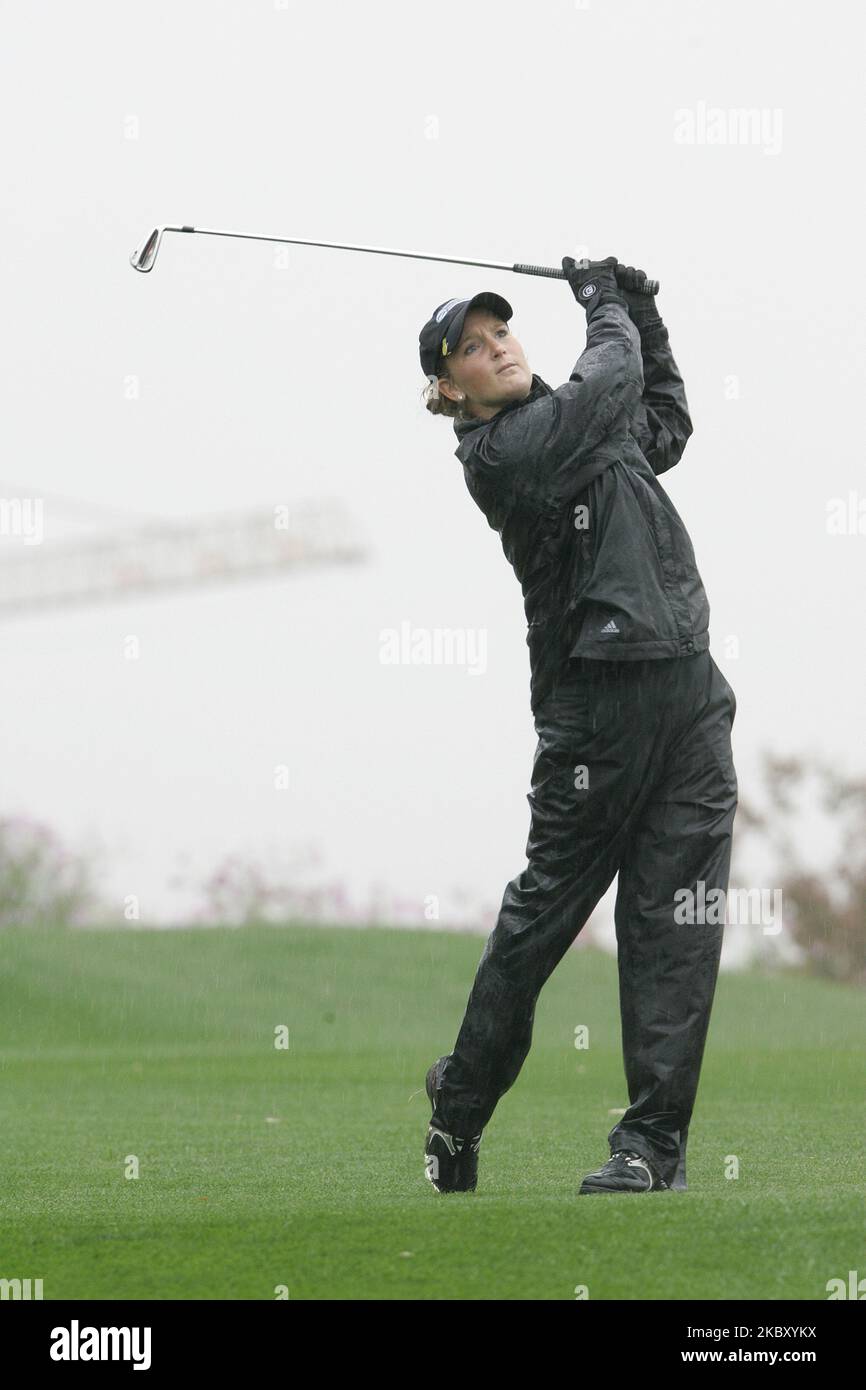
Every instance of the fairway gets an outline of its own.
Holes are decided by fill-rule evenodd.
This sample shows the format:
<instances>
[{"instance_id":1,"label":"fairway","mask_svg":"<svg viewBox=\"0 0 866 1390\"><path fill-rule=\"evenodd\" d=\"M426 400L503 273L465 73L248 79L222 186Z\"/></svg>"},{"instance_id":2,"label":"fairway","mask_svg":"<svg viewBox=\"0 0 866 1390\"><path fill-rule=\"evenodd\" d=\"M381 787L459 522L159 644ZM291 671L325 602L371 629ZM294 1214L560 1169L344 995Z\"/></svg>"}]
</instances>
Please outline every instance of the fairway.
<instances>
[{"instance_id":1,"label":"fairway","mask_svg":"<svg viewBox=\"0 0 866 1390\"><path fill-rule=\"evenodd\" d=\"M222 929L3 932L0 974L0 1278L42 1278L45 1299L274 1299L283 1285L291 1299L570 1299L585 1285L589 1299L827 1299L826 1281L865 1271L863 1059L866 1033L863 991L790 976L721 974L688 1149L688 1192L576 1197L580 1177L608 1157L607 1134L627 1100L621 1060L615 959L593 948L571 950L540 994L530 1057L484 1133L477 1193L438 1195L424 1177L422 1151L429 1106L422 1089L428 1064L452 1047L484 941L482 937L426 931L266 927ZM575 1050L576 1026L588 1025L590 1048ZM274 1047L279 1028L288 1028L288 1048ZM740 1176L726 1177L732 1154Z\"/></svg>"}]
</instances>

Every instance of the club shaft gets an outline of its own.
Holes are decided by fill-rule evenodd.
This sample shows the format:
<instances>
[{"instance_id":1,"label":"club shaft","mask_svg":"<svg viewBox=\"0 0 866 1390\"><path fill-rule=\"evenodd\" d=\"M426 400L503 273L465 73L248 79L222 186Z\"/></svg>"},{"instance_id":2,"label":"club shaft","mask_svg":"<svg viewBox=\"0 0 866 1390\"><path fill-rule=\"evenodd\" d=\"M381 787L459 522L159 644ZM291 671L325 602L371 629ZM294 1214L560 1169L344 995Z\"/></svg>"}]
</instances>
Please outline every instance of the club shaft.
<instances>
[{"instance_id":1,"label":"club shaft","mask_svg":"<svg viewBox=\"0 0 866 1390\"><path fill-rule=\"evenodd\" d=\"M506 270L512 270L513 266L503 263L467 259L381 247L361 245L354 245L279 236L269 236L196 227L187 227L179 229L209 235L234 237L290 244L294 244L399 256L454 263Z\"/></svg>"},{"instance_id":2,"label":"club shaft","mask_svg":"<svg viewBox=\"0 0 866 1390\"><path fill-rule=\"evenodd\" d=\"M396 256L528 274L550 278L566 279L565 271L558 268L518 263L514 264L477 259L472 259L374 246L326 242L317 240L249 233L184 225L180 226L165 226L164 231L193 233L197 234L264 241L285 244L301 245ZM646 280L640 288L644 294L658 294L658 281Z\"/></svg>"}]
</instances>

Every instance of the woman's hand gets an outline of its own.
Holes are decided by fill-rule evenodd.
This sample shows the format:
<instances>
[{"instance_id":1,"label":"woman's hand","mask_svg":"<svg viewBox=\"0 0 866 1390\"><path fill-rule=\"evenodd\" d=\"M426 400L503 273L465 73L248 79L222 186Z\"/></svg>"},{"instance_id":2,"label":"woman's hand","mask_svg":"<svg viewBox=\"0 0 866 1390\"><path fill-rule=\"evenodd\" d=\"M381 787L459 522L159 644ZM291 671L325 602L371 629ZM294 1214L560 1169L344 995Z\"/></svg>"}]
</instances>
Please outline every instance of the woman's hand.
<instances>
[{"instance_id":1,"label":"woman's hand","mask_svg":"<svg viewBox=\"0 0 866 1390\"><path fill-rule=\"evenodd\" d=\"M628 304L618 284L616 277L617 259L611 256L601 261L582 260L576 263L570 255L562 258L562 268L577 300L586 311L588 318L596 306L602 303L616 302L628 308Z\"/></svg>"},{"instance_id":2,"label":"woman's hand","mask_svg":"<svg viewBox=\"0 0 866 1390\"><path fill-rule=\"evenodd\" d=\"M619 286L628 306L630 316L638 327L658 319L659 315L654 297L641 292L637 287L648 278L643 270L617 263L615 275Z\"/></svg>"}]
</instances>

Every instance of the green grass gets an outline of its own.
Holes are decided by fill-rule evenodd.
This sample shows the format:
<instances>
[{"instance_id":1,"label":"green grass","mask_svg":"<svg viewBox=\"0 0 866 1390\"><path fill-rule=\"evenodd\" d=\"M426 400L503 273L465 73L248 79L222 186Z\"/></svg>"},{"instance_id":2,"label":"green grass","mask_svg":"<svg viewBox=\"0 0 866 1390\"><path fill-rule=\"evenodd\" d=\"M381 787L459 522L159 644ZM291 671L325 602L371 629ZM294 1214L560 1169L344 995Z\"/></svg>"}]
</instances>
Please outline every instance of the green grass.
<instances>
[{"instance_id":1,"label":"green grass","mask_svg":"<svg viewBox=\"0 0 866 1390\"><path fill-rule=\"evenodd\" d=\"M291 1299L573 1299L576 1285L587 1285L590 1299L825 1299L828 1278L866 1275L863 1064L866 1024L863 991L790 976L720 976L688 1152L688 1193L577 1198L579 1178L606 1158L612 1109L627 1105L621 1058L615 960L590 948L569 952L539 996L533 1051L486 1130L476 1194L437 1195L423 1176L422 1146L429 1109L422 1085L429 1062L452 1047L484 939L443 933L330 928L3 932L0 940L0 1277L43 1278L45 1299L274 1299L277 1285L287 1285ZM575 1025L589 1024L591 1047L574 1050ZM278 1025L289 1027L288 1050L273 1047ZM739 1159L739 1178L725 1178L728 1154ZM139 1177L125 1177L128 1155L138 1158Z\"/></svg>"}]
</instances>

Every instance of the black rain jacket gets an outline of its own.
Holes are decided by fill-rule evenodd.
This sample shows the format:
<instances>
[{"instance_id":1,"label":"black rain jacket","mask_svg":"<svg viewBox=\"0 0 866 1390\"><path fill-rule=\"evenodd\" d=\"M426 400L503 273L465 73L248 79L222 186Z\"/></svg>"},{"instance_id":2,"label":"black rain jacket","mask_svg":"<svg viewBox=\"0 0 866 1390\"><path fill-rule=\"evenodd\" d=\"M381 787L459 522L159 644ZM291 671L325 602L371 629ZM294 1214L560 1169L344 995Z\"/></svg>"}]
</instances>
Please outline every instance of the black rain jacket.
<instances>
[{"instance_id":1,"label":"black rain jacket","mask_svg":"<svg viewBox=\"0 0 866 1390\"><path fill-rule=\"evenodd\" d=\"M571 658L630 660L687 656L709 648L709 606L686 528L657 476L677 464L692 430L683 383L670 350L668 331L659 317L637 329L623 304L601 303L588 319L586 346L566 383L554 390L534 373L528 398L507 404L490 420L454 420L467 488L500 540L523 590L531 673L530 699L533 712L567 675Z\"/></svg>"}]
</instances>

